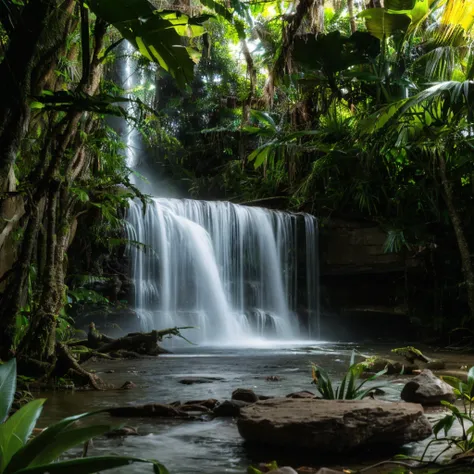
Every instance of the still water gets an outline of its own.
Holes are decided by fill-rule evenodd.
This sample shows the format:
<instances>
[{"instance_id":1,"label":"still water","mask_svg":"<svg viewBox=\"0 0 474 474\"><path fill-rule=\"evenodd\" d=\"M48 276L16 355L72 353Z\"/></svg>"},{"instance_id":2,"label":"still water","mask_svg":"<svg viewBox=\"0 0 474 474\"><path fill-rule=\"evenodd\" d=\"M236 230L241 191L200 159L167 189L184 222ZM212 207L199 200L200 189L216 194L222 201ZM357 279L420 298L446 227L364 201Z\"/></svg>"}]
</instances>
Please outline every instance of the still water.
<instances>
[{"instance_id":1,"label":"still water","mask_svg":"<svg viewBox=\"0 0 474 474\"><path fill-rule=\"evenodd\" d=\"M377 354L389 356L391 347L365 347L354 344L306 343L264 344L257 348L207 347L190 347L178 349L172 354L153 359L122 361L101 361L88 365L106 382L120 387L125 381L131 381L138 386L130 390L119 390L41 394L49 399L38 426L44 426L65 416L107 407L149 403L166 403L213 398L220 400L230 399L232 391L239 387L252 389L258 394L272 396L284 396L292 392L303 390L315 391L311 381L310 363L314 362L326 368L336 380L341 378L348 366L353 349L367 355ZM137 428L140 436L95 439L88 455L110 454L129 455L160 460L174 474L203 473L209 474L232 473L245 473L249 464L260 461L269 461L278 456L248 450L239 435L234 421L229 418L217 418L211 421L190 421L134 418L118 421ZM296 467L303 464L316 466L325 465L349 466L354 461L349 458L326 460L316 457L291 459L286 453L280 460ZM378 398L397 401L407 377L398 376L383 379L385 394ZM435 357L447 359L449 370L457 370L463 365L474 365L474 356L463 356L461 363L457 355L436 354ZM208 383L185 385L178 382L189 377L211 377L220 379ZM149 471L142 465L112 471L116 473L143 473ZM409 445L404 452L419 453L427 443ZM432 421L442 415L438 409L428 415ZM280 376L280 381L266 381L267 376ZM374 460L380 459L380 455L374 454Z\"/></svg>"}]
</instances>

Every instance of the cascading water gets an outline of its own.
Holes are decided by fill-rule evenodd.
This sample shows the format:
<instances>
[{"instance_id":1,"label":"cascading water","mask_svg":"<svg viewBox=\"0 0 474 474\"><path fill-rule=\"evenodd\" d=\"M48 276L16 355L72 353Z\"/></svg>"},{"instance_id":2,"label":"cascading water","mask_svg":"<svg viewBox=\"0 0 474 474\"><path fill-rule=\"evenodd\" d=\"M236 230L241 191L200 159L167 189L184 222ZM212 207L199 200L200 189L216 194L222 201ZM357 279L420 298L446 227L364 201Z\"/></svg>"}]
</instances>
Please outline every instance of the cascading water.
<instances>
[{"instance_id":1,"label":"cascading water","mask_svg":"<svg viewBox=\"0 0 474 474\"><path fill-rule=\"evenodd\" d=\"M132 272L135 283L135 305L146 329L191 325L200 329L197 339L209 343L247 343L249 338L269 336L273 338L295 339L319 326L316 303L317 297L317 221L313 216L304 215L307 286L309 296L308 303L309 327L303 330L296 313L298 301L297 223L301 216L288 213L237 205L227 202L218 202L156 198L146 207L145 215L140 202L132 202L128 215L130 240L143 243L145 248L131 247Z\"/></svg>"},{"instance_id":2,"label":"cascading water","mask_svg":"<svg viewBox=\"0 0 474 474\"><path fill-rule=\"evenodd\" d=\"M317 238L318 230L316 217L308 215L300 215L229 203L181 199L153 198L143 211L142 202L132 200L127 217L128 222L127 231L129 240L141 245L130 245L130 254L134 284L134 304L145 330L158 329L174 326L192 326L198 328L193 335L193 340L203 343L243 344L252 339L264 337L292 340L304 337L319 338L319 311ZM127 163L132 168L141 165L137 151L142 149L138 133L127 125ZM143 79L133 71L135 63L128 45L125 64L121 74L126 89L131 90ZM153 193L153 186L136 183L144 192Z\"/></svg>"}]
</instances>

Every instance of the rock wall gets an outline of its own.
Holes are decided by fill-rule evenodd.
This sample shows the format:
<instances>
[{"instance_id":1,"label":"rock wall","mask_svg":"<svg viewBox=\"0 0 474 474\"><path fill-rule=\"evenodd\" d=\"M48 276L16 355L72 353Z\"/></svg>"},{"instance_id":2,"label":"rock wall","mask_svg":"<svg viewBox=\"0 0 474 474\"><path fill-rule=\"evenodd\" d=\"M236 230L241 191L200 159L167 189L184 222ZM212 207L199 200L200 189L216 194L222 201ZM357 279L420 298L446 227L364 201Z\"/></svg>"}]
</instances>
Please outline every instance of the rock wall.
<instances>
[{"instance_id":1,"label":"rock wall","mask_svg":"<svg viewBox=\"0 0 474 474\"><path fill-rule=\"evenodd\" d=\"M387 234L375 223L332 219L320 226L320 272L322 324L323 338L347 340L403 338L407 331L411 331L411 321L409 316L410 296L406 285L422 271L423 261L412 256L383 252Z\"/></svg>"}]
</instances>

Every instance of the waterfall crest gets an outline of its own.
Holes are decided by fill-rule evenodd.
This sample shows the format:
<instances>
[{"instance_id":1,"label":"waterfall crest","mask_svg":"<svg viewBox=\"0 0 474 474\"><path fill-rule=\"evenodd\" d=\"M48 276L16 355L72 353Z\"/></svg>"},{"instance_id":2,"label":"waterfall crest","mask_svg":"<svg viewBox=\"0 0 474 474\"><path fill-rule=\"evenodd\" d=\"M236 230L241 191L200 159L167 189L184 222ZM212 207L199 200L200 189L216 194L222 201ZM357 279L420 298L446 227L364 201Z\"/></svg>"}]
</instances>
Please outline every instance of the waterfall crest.
<instances>
[{"instance_id":1,"label":"waterfall crest","mask_svg":"<svg viewBox=\"0 0 474 474\"><path fill-rule=\"evenodd\" d=\"M132 241L141 242L145 247L131 246L132 275L135 286L135 305L145 330L173 326L193 326L199 328L192 337L199 342L213 344L218 343L237 344L248 343L252 338L293 339L310 336L317 337L319 328L318 300L317 221L313 216L295 214L233 204L228 202L154 198L144 212L140 202L132 201L128 214L128 238ZM299 277L303 273L306 280L306 292L299 291ZM303 258L299 259L307 268L298 269L298 252L301 248ZM303 317L297 313L302 303L305 308Z\"/></svg>"}]
</instances>

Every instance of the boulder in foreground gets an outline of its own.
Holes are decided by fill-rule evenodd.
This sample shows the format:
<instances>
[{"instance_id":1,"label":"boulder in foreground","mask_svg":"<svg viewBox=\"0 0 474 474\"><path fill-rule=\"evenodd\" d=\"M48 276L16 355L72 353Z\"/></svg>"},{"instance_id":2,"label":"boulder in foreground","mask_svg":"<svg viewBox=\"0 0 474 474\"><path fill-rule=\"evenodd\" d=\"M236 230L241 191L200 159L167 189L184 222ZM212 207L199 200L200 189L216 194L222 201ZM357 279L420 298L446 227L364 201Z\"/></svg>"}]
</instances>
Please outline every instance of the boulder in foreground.
<instances>
[{"instance_id":1,"label":"boulder in foreground","mask_svg":"<svg viewBox=\"0 0 474 474\"><path fill-rule=\"evenodd\" d=\"M423 440L432 434L431 426L424 414L421 405L406 403L395 403L372 400L350 401L282 398L257 402L241 409L241 415L237 423L240 434L248 443L278 446L294 449L310 449L314 451L340 453L356 449L380 445L400 446L409 442Z\"/></svg>"},{"instance_id":2,"label":"boulder in foreground","mask_svg":"<svg viewBox=\"0 0 474 474\"><path fill-rule=\"evenodd\" d=\"M404 387L401 393L401 398L406 401L409 402L419 403L423 405L439 405L443 400L452 403L457 399L456 398L452 387L445 382L434 375L429 369L425 369L417 376L408 382Z\"/></svg>"}]
</instances>

